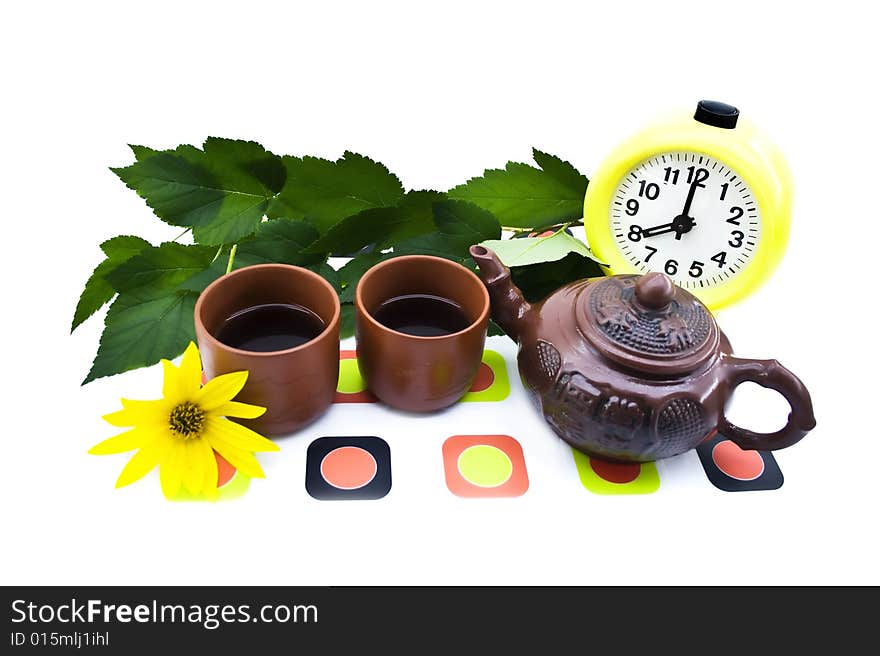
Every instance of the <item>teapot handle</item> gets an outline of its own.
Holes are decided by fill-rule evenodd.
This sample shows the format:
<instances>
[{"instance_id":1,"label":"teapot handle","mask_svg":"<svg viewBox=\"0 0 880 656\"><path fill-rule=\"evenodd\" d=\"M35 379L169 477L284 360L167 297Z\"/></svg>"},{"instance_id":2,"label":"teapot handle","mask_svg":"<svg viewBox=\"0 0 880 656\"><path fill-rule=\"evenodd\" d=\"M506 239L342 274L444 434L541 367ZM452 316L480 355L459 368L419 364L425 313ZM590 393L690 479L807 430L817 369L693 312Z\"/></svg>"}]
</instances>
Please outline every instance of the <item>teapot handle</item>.
<instances>
[{"instance_id":1,"label":"teapot handle","mask_svg":"<svg viewBox=\"0 0 880 656\"><path fill-rule=\"evenodd\" d=\"M810 395L803 383L791 372L775 360L758 360L737 358L726 354L722 356L722 376L729 386L728 400L738 385L744 382L754 382L762 386L779 392L787 401L791 409L786 425L781 429L772 433L759 433L738 427L729 422L722 411L718 427L719 433L730 439L742 449L767 451L785 448L794 444L803 438L816 424Z\"/></svg>"}]
</instances>

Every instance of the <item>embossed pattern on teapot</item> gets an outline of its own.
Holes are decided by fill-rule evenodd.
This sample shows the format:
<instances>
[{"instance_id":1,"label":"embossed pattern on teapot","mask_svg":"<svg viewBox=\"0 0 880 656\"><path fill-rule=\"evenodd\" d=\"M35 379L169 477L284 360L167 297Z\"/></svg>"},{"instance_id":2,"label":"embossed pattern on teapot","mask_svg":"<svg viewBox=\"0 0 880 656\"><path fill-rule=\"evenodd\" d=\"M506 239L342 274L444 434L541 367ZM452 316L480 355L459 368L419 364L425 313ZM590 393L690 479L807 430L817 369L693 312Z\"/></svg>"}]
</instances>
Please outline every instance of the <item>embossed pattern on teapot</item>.
<instances>
[{"instance_id":1,"label":"embossed pattern on teapot","mask_svg":"<svg viewBox=\"0 0 880 656\"><path fill-rule=\"evenodd\" d=\"M531 306L512 282L509 271L491 251L479 245L470 248L492 300L492 317L519 345L518 366L526 389L552 429L575 449L610 460L643 462L674 456L691 449L718 431L745 449L771 450L787 447L803 438L815 425L810 395L800 380L776 361L733 358L730 344L705 305L661 273L616 276L572 282ZM779 391L793 408L785 427L774 433L756 433L729 423L723 411L737 385L748 380Z\"/></svg>"}]
</instances>

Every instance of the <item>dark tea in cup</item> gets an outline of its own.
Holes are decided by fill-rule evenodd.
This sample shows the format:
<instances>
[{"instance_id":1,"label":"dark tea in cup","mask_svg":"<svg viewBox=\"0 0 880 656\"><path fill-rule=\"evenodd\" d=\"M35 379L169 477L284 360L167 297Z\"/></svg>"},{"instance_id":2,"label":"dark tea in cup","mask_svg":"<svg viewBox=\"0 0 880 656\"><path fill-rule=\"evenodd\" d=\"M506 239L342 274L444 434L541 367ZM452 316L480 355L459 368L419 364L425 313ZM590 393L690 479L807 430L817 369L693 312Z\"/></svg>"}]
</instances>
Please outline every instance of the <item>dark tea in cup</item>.
<instances>
[{"instance_id":1,"label":"dark tea in cup","mask_svg":"<svg viewBox=\"0 0 880 656\"><path fill-rule=\"evenodd\" d=\"M457 333L467 328L471 322L461 305L449 299L431 294L407 294L393 297L381 303L374 314L375 319L387 328L410 335L425 337L435 337Z\"/></svg>"},{"instance_id":2,"label":"dark tea in cup","mask_svg":"<svg viewBox=\"0 0 880 656\"><path fill-rule=\"evenodd\" d=\"M217 332L217 339L228 346L248 351L261 352L280 351L300 346L317 337L326 328L323 320L314 312L298 304L280 303L266 303L245 308L236 312L226 319Z\"/></svg>"}]
</instances>

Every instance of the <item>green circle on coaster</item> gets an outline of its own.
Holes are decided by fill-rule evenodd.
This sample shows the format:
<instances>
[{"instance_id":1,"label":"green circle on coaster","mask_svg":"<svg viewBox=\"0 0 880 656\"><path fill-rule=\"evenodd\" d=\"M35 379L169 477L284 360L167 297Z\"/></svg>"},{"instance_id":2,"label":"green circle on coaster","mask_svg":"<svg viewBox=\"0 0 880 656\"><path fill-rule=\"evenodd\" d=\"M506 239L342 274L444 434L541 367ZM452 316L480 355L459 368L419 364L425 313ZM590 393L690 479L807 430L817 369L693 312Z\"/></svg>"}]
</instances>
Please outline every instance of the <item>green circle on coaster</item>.
<instances>
[{"instance_id":1,"label":"green circle on coaster","mask_svg":"<svg viewBox=\"0 0 880 656\"><path fill-rule=\"evenodd\" d=\"M337 391L343 394L353 394L364 391L367 386L360 373L356 358L346 358L340 360L339 367L339 375Z\"/></svg>"},{"instance_id":2,"label":"green circle on coaster","mask_svg":"<svg viewBox=\"0 0 880 656\"><path fill-rule=\"evenodd\" d=\"M494 446L486 445L473 445L461 452L458 459L458 469L462 477L475 486L489 488L497 487L507 482L513 473L513 465L509 456L502 450Z\"/></svg>"}]
</instances>

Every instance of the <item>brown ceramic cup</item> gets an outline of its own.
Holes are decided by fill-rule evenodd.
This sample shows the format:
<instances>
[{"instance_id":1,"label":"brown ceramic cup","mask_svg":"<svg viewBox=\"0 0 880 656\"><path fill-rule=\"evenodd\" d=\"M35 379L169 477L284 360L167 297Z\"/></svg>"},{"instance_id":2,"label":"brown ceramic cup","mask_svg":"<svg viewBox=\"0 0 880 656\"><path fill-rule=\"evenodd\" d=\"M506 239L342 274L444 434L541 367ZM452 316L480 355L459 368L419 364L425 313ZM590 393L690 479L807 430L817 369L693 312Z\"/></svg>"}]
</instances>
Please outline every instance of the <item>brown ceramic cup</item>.
<instances>
[{"instance_id":1,"label":"brown ceramic cup","mask_svg":"<svg viewBox=\"0 0 880 656\"><path fill-rule=\"evenodd\" d=\"M339 360L340 305L337 294L331 285L318 274L303 268L280 264L266 264L241 268L217 279L202 292L195 306L195 330L205 373L208 379L221 374L244 370L249 372L248 380L235 400L267 407L265 414L255 420L235 420L265 435L279 435L293 432L321 415L332 404L338 380ZM321 318L325 327L317 337L297 347L278 351L258 352L232 348L215 338L220 328L231 315L246 308L269 303L297 304L311 310Z\"/></svg>"},{"instance_id":2,"label":"brown ceramic cup","mask_svg":"<svg viewBox=\"0 0 880 656\"><path fill-rule=\"evenodd\" d=\"M463 397L471 386L480 365L485 341L490 305L486 287L472 271L452 261L432 256L413 255L397 257L380 263L368 270L358 283L355 296L357 353L359 369L371 392L388 405L399 409L416 412L434 411L449 406ZM410 335L390 329L377 321L373 315L384 301L408 294L430 294L453 301L461 307L470 322L466 329L448 335L427 337Z\"/></svg>"}]
</instances>

